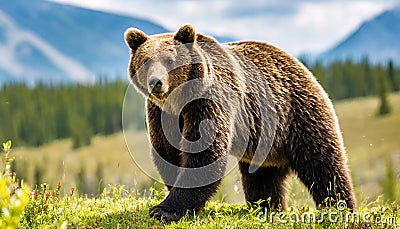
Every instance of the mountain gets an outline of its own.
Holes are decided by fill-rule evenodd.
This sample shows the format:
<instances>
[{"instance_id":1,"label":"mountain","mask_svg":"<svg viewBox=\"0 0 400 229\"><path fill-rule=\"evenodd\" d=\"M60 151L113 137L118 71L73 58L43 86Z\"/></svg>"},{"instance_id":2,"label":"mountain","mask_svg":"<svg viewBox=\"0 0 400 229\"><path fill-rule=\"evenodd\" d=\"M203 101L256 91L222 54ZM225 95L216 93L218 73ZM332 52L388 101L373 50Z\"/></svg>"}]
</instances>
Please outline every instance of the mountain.
<instances>
[{"instance_id":1,"label":"mountain","mask_svg":"<svg viewBox=\"0 0 400 229\"><path fill-rule=\"evenodd\" d=\"M10 1L0 0L0 85L5 82L20 81L32 84L39 81L56 83L63 82L94 82L99 76L112 80L117 77L127 79L126 72L129 56L129 52L123 39L124 31L129 27L137 27L149 35L168 32L164 27L148 20L135 17L126 16L40 0L14 0ZM226 37L215 37L220 41L224 42L233 40Z\"/></svg>"},{"instance_id":2,"label":"mountain","mask_svg":"<svg viewBox=\"0 0 400 229\"><path fill-rule=\"evenodd\" d=\"M349 58L357 61L365 57L374 63L384 63L391 59L398 65L400 65L400 5L380 14L374 18L363 23L352 33L342 41L327 51L320 55L320 59L324 60L324 62L330 62L334 60L343 60Z\"/></svg>"},{"instance_id":3,"label":"mountain","mask_svg":"<svg viewBox=\"0 0 400 229\"><path fill-rule=\"evenodd\" d=\"M147 20L97 11L50 2L38 0L14 0L12 1L0 1L0 82L17 80L32 83L42 80L50 82L93 82L97 75L106 75L111 79L118 75L125 78L129 52L124 44L123 33L127 27L138 27L148 34L168 32L165 28Z\"/></svg>"}]
</instances>

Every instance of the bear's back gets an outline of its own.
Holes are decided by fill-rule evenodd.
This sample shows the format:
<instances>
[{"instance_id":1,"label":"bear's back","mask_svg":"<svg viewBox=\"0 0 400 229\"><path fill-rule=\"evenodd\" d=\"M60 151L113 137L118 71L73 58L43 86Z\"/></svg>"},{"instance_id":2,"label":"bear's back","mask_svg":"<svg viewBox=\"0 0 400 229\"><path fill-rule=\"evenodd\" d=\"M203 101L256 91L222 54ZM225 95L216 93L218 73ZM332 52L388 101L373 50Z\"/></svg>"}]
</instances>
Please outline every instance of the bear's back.
<instances>
[{"instance_id":1,"label":"bear's back","mask_svg":"<svg viewBox=\"0 0 400 229\"><path fill-rule=\"evenodd\" d=\"M298 76L303 75L312 75L304 65L291 55L276 47L267 43L254 41L240 41L236 42L232 42L224 44L222 44L234 53L239 53L248 60L254 63L256 67L263 71L266 70L270 72L278 71L282 74L288 73L289 77L294 74Z\"/></svg>"}]
</instances>

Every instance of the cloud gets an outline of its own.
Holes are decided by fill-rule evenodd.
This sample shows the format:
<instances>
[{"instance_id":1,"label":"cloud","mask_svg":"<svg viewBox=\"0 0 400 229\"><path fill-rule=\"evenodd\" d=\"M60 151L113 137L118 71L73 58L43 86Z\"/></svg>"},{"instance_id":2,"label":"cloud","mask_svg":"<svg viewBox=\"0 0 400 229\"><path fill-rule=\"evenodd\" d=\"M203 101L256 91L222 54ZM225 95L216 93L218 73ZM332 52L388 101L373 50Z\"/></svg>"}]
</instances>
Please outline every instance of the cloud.
<instances>
[{"instance_id":1,"label":"cloud","mask_svg":"<svg viewBox=\"0 0 400 229\"><path fill-rule=\"evenodd\" d=\"M354 1L336 0L319 1L315 0L300 1L280 0L267 1L263 0L243 1L214 0L196 1L163 1L149 0L145 1L117 0L112 1L106 0L54 0L58 2L69 3L86 7L115 12L147 18L159 23L172 31L177 30L179 26L185 23L192 23L198 31L218 35L230 35L240 39L262 40L273 44L295 55L305 52L321 52L333 45L353 30L362 22L381 12L395 3L395 1L387 0L358 0Z\"/></svg>"},{"instance_id":2,"label":"cloud","mask_svg":"<svg viewBox=\"0 0 400 229\"><path fill-rule=\"evenodd\" d=\"M22 43L26 42L37 48L39 50L60 69L73 80L78 82L93 83L95 79L94 75L79 63L65 56L57 50L35 35L27 31L22 30L16 26L9 17L0 10L0 22L5 28L7 38L4 44L0 44L0 68L1 68L15 76L20 77L24 77L27 71L37 75L41 75L36 69L30 68L24 65L16 59L17 46ZM25 49L26 53L30 50ZM19 51L25 51L23 49Z\"/></svg>"},{"instance_id":3,"label":"cloud","mask_svg":"<svg viewBox=\"0 0 400 229\"><path fill-rule=\"evenodd\" d=\"M303 34L303 38L308 41L308 49L314 51L325 50L345 37L359 26L363 22L371 18L380 13L388 7L387 3L375 1L349 1L345 2L339 1L333 1L325 3L320 2L316 3L307 2L300 5L298 12L292 19L291 27L292 31L296 31ZM304 36L304 35L309 34L313 36Z\"/></svg>"},{"instance_id":4,"label":"cloud","mask_svg":"<svg viewBox=\"0 0 400 229\"><path fill-rule=\"evenodd\" d=\"M222 12L226 17L231 18L255 17L262 16L274 16L281 17L295 14L297 10L297 6L291 2L279 1L255 1L250 4L244 4L238 1L232 1L224 10L224 12Z\"/></svg>"}]
</instances>

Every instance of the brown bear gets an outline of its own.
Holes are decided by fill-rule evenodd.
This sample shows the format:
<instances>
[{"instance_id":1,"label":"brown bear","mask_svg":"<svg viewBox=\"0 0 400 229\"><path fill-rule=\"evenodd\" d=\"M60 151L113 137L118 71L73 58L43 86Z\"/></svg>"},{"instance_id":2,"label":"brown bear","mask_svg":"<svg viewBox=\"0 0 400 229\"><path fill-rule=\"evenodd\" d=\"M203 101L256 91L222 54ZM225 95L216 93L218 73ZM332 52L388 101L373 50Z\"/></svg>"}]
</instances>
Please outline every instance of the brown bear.
<instances>
[{"instance_id":1,"label":"brown bear","mask_svg":"<svg viewBox=\"0 0 400 229\"><path fill-rule=\"evenodd\" d=\"M343 200L351 210L355 207L355 198L347 164L347 159L337 118L332 104L327 95L312 74L295 58L275 47L262 42L246 41L220 44L213 38L196 32L191 25L184 25L174 34L170 33L148 36L138 29L130 28L125 33L125 40L131 52L128 70L131 81L138 91L146 96L147 122L154 162L169 191L167 197L159 204L150 209L150 216L168 221L177 221L186 214L201 210L216 191L226 170L228 154L237 155L246 202L253 203L261 200L261 205L270 208L285 208L286 182L291 172L295 173L308 189L318 206L326 206L327 202Z\"/></svg>"}]
</instances>

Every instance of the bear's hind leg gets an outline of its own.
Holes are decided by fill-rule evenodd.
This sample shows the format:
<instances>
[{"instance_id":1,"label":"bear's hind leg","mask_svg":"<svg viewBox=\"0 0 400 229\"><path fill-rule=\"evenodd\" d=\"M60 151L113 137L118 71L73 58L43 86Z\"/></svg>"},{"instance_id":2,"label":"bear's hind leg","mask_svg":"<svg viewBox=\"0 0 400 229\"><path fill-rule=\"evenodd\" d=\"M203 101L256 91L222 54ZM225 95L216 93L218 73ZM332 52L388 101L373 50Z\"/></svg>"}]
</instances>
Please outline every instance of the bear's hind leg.
<instances>
[{"instance_id":1,"label":"bear's hind leg","mask_svg":"<svg viewBox=\"0 0 400 229\"><path fill-rule=\"evenodd\" d=\"M254 173L249 173L249 164L244 162L239 162L239 168L242 175L242 183L246 200L247 202L254 203L260 200L264 200L260 205L261 207L274 208L285 208L286 206L285 198L287 193L286 186L286 181L289 174L289 168L269 167L261 167L257 169ZM268 197L270 199L268 202Z\"/></svg>"},{"instance_id":2,"label":"bear's hind leg","mask_svg":"<svg viewBox=\"0 0 400 229\"><path fill-rule=\"evenodd\" d=\"M344 156L336 152L329 155L310 155L307 157L296 157L297 159L294 164L294 160L292 158L292 167L301 181L305 184L312 196L317 206L319 205L326 206L335 206L335 204L338 200L342 200L346 202L348 208L353 209L355 208L355 199L350 175L346 165ZM307 155L308 152L304 152L300 155Z\"/></svg>"}]
</instances>

